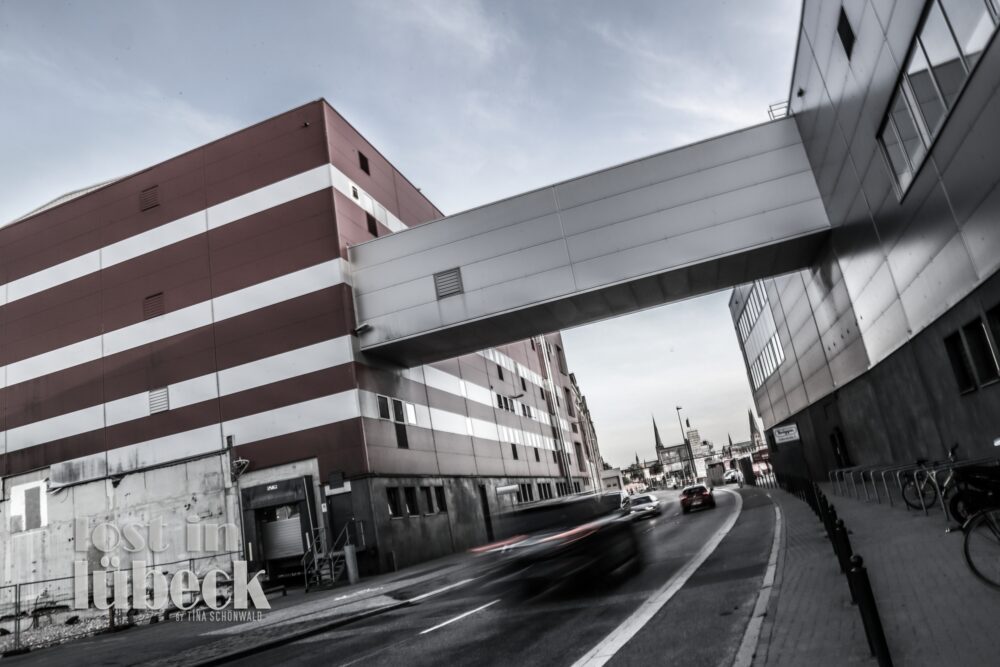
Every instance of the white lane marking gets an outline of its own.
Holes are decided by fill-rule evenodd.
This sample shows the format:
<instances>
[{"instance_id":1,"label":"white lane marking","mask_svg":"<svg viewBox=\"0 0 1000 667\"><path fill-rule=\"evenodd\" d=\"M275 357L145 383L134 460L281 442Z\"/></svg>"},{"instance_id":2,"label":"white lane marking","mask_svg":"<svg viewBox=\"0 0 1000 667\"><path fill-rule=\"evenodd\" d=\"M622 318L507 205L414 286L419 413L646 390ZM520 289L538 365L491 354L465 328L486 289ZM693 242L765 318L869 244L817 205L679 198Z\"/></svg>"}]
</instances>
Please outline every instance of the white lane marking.
<instances>
[{"instance_id":1,"label":"white lane marking","mask_svg":"<svg viewBox=\"0 0 1000 667\"><path fill-rule=\"evenodd\" d=\"M777 560L783 525L783 519L781 509L775 503L775 524L774 535L767 567L754 609L733 663L733 667L748 667L752 664L759 640L763 622L771 595L776 571Z\"/></svg>"},{"instance_id":2,"label":"white lane marking","mask_svg":"<svg viewBox=\"0 0 1000 667\"><path fill-rule=\"evenodd\" d=\"M444 622L420 632L421 635L426 634L446 626L489 607L500 601L499 598L474 609L466 612Z\"/></svg>"},{"instance_id":3,"label":"white lane marking","mask_svg":"<svg viewBox=\"0 0 1000 667\"><path fill-rule=\"evenodd\" d=\"M718 489L735 497L736 509L710 539L666 584L643 602L635 612L575 663L572 667L600 667L610 660L629 640L643 628L664 605L677 593L700 566L714 551L735 524L742 510L742 498L738 493L725 489Z\"/></svg>"},{"instance_id":4,"label":"white lane marking","mask_svg":"<svg viewBox=\"0 0 1000 667\"><path fill-rule=\"evenodd\" d=\"M430 597L472 582L479 577L473 577L456 582L412 598L407 602L418 602Z\"/></svg>"}]
</instances>

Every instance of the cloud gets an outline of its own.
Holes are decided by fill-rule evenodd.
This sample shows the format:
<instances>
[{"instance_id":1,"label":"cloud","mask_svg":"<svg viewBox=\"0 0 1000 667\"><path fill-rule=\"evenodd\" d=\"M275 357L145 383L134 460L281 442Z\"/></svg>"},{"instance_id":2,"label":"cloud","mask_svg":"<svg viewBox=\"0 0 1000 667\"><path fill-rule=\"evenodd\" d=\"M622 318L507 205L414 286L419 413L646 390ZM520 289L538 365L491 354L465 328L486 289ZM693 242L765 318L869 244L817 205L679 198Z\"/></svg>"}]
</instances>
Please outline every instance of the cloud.
<instances>
[{"instance_id":1,"label":"cloud","mask_svg":"<svg viewBox=\"0 0 1000 667\"><path fill-rule=\"evenodd\" d=\"M475 58L479 65L488 64L513 47L517 42L514 32L495 15L491 16L487 13L484 3L479 0L421 0L409 2L393 2L378 12L381 18L404 23L435 41L444 40L460 47L464 53Z\"/></svg>"}]
</instances>

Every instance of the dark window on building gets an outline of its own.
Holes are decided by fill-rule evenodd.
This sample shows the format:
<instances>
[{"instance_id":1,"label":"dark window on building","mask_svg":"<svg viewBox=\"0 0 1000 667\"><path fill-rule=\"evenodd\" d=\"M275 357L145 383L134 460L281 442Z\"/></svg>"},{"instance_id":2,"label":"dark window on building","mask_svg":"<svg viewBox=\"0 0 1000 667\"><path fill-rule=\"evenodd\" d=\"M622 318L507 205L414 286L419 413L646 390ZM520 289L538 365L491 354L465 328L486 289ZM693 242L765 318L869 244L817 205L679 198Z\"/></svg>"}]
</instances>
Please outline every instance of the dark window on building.
<instances>
[{"instance_id":1,"label":"dark window on building","mask_svg":"<svg viewBox=\"0 0 1000 667\"><path fill-rule=\"evenodd\" d=\"M359 151L358 154L359 162L359 166L365 173L370 175L370 167L368 159L364 154Z\"/></svg>"},{"instance_id":2,"label":"dark window on building","mask_svg":"<svg viewBox=\"0 0 1000 667\"><path fill-rule=\"evenodd\" d=\"M158 186L154 186L140 192L139 196L140 210L143 211L153 208L159 205L159 201Z\"/></svg>"},{"instance_id":3,"label":"dark window on building","mask_svg":"<svg viewBox=\"0 0 1000 667\"><path fill-rule=\"evenodd\" d=\"M558 463L558 459L557 452L553 451L553 461L554 463Z\"/></svg>"},{"instance_id":4,"label":"dark window on building","mask_svg":"<svg viewBox=\"0 0 1000 667\"><path fill-rule=\"evenodd\" d=\"M1000 304L998 304L989 311L987 313L987 318L992 335L993 341L995 345L995 349L1000 349Z\"/></svg>"},{"instance_id":5,"label":"dark window on building","mask_svg":"<svg viewBox=\"0 0 1000 667\"><path fill-rule=\"evenodd\" d=\"M424 497L424 501L425 509L426 513L430 514L434 513L434 508L432 492L431 487L421 487L421 490Z\"/></svg>"},{"instance_id":6,"label":"dark window on building","mask_svg":"<svg viewBox=\"0 0 1000 667\"><path fill-rule=\"evenodd\" d=\"M379 416L382 419L391 419L389 404L389 400L387 397L379 395L377 397Z\"/></svg>"},{"instance_id":7,"label":"dark window on building","mask_svg":"<svg viewBox=\"0 0 1000 667\"><path fill-rule=\"evenodd\" d=\"M560 346L556 345L556 350L558 363L560 372L565 375L568 374L568 367L567 362L564 351Z\"/></svg>"},{"instance_id":8,"label":"dark window on building","mask_svg":"<svg viewBox=\"0 0 1000 667\"><path fill-rule=\"evenodd\" d=\"M439 512L447 512L447 506L444 487L440 486L435 487L435 491L437 503L437 508Z\"/></svg>"},{"instance_id":9,"label":"dark window on building","mask_svg":"<svg viewBox=\"0 0 1000 667\"><path fill-rule=\"evenodd\" d=\"M416 487L404 487L404 495L407 514L411 516L419 515L419 507L417 503Z\"/></svg>"},{"instance_id":10,"label":"dark window on building","mask_svg":"<svg viewBox=\"0 0 1000 667\"><path fill-rule=\"evenodd\" d=\"M567 412L570 417L574 417L575 415L573 405L572 394L569 388L564 388L566 396L567 408Z\"/></svg>"},{"instance_id":11,"label":"dark window on building","mask_svg":"<svg viewBox=\"0 0 1000 667\"><path fill-rule=\"evenodd\" d=\"M529 339L530 346L533 351L536 349L535 344L533 339Z\"/></svg>"},{"instance_id":12,"label":"dark window on building","mask_svg":"<svg viewBox=\"0 0 1000 667\"><path fill-rule=\"evenodd\" d=\"M991 346L985 322L981 318L977 318L963 327L963 332L972 365L980 385L985 385L1000 379L1000 371L995 353Z\"/></svg>"},{"instance_id":13,"label":"dark window on building","mask_svg":"<svg viewBox=\"0 0 1000 667\"><path fill-rule=\"evenodd\" d=\"M846 54L847 58L850 59L855 41L855 35L843 7L841 7L838 23L837 31Z\"/></svg>"},{"instance_id":14,"label":"dark window on building","mask_svg":"<svg viewBox=\"0 0 1000 667\"><path fill-rule=\"evenodd\" d=\"M944 342L960 392L964 393L976 390L976 385L974 377L972 373L971 364L962 342L960 334L957 332L945 338Z\"/></svg>"},{"instance_id":15,"label":"dark window on building","mask_svg":"<svg viewBox=\"0 0 1000 667\"><path fill-rule=\"evenodd\" d=\"M402 423L406 422L404 407L402 401L396 399L392 400L393 415L394 421Z\"/></svg>"},{"instance_id":16,"label":"dark window on building","mask_svg":"<svg viewBox=\"0 0 1000 667\"><path fill-rule=\"evenodd\" d=\"M578 433L578 426L576 422L572 422L571 424L571 428L573 433Z\"/></svg>"},{"instance_id":17,"label":"dark window on building","mask_svg":"<svg viewBox=\"0 0 1000 667\"><path fill-rule=\"evenodd\" d=\"M496 369L497 367L497 371L498 377L501 381L504 380L503 368L498 364L497 363Z\"/></svg>"},{"instance_id":18,"label":"dark window on building","mask_svg":"<svg viewBox=\"0 0 1000 667\"><path fill-rule=\"evenodd\" d=\"M519 458L518 452L516 444L512 443L511 442L511 447L512 455L514 460L518 460Z\"/></svg>"},{"instance_id":19,"label":"dark window on building","mask_svg":"<svg viewBox=\"0 0 1000 667\"><path fill-rule=\"evenodd\" d=\"M536 462L540 462L540 454L538 449L536 447L534 450L536 461Z\"/></svg>"},{"instance_id":20,"label":"dark window on building","mask_svg":"<svg viewBox=\"0 0 1000 667\"><path fill-rule=\"evenodd\" d=\"M24 495L24 530L30 530L42 527L41 505L42 501L41 490L40 486L34 486L25 490Z\"/></svg>"},{"instance_id":21,"label":"dark window on building","mask_svg":"<svg viewBox=\"0 0 1000 667\"><path fill-rule=\"evenodd\" d=\"M396 517L401 516L401 511L399 489L398 487L387 487L386 490L388 505L388 509L390 517Z\"/></svg>"},{"instance_id":22,"label":"dark window on building","mask_svg":"<svg viewBox=\"0 0 1000 667\"><path fill-rule=\"evenodd\" d=\"M522 391L527 391L526 380L522 377L520 377L520 382L522 387Z\"/></svg>"},{"instance_id":23,"label":"dark window on building","mask_svg":"<svg viewBox=\"0 0 1000 667\"><path fill-rule=\"evenodd\" d=\"M165 309L164 294L161 292L146 297L143 302L143 319L146 320L164 315Z\"/></svg>"},{"instance_id":24,"label":"dark window on building","mask_svg":"<svg viewBox=\"0 0 1000 667\"><path fill-rule=\"evenodd\" d=\"M579 481L574 481L574 488L575 492L580 493L581 489Z\"/></svg>"},{"instance_id":25,"label":"dark window on building","mask_svg":"<svg viewBox=\"0 0 1000 667\"><path fill-rule=\"evenodd\" d=\"M578 466L581 471L585 471L585 462L581 443L577 442L574 442L575 449L578 462Z\"/></svg>"},{"instance_id":26,"label":"dark window on building","mask_svg":"<svg viewBox=\"0 0 1000 667\"><path fill-rule=\"evenodd\" d=\"M378 237L378 233L377 222L376 218L371 214L366 212L366 216L367 226L368 232L374 237Z\"/></svg>"},{"instance_id":27,"label":"dark window on building","mask_svg":"<svg viewBox=\"0 0 1000 667\"><path fill-rule=\"evenodd\" d=\"M398 422L394 423L396 433L397 445L400 448L409 448L407 431L405 423Z\"/></svg>"}]
</instances>

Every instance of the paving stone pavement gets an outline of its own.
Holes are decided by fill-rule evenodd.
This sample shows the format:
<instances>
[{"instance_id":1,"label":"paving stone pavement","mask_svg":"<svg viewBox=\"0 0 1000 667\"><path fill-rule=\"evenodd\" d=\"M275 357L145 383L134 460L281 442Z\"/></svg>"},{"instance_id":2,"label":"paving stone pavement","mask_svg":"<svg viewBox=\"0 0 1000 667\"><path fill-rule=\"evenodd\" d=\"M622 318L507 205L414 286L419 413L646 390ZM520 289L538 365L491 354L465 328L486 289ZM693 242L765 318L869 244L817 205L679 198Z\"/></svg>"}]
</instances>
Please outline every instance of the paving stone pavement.
<instances>
[{"instance_id":1,"label":"paving stone pavement","mask_svg":"<svg viewBox=\"0 0 1000 667\"><path fill-rule=\"evenodd\" d=\"M974 667L999 664L1000 592L980 582L967 567L962 554L962 532L945 533L946 523L941 513L908 512L897 504L894 508L835 495L827 484L822 488L849 530L853 551L864 558L894 664L898 666L960 665ZM782 547L776 584L754 665L830 665L875 664L868 651L858 609L850 604L845 576L841 575L834 555L820 523L804 501L782 491L770 491L786 515L786 540Z\"/></svg>"}]
</instances>

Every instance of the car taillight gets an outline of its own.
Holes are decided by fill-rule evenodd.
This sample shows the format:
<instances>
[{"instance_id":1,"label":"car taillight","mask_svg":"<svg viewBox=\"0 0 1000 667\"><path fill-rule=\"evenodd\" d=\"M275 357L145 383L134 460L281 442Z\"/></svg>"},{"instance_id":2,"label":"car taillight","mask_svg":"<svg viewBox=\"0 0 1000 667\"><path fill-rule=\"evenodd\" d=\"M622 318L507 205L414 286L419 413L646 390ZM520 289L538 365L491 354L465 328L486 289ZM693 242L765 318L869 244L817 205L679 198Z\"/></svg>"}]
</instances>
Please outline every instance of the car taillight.
<instances>
[{"instance_id":1,"label":"car taillight","mask_svg":"<svg viewBox=\"0 0 1000 667\"><path fill-rule=\"evenodd\" d=\"M598 524L584 524L569 530L543 538L540 542L547 542L559 540L565 541L568 544L576 541L596 532L598 528Z\"/></svg>"},{"instance_id":2,"label":"car taillight","mask_svg":"<svg viewBox=\"0 0 1000 667\"><path fill-rule=\"evenodd\" d=\"M506 547L520 542L526 539L527 535L517 535L507 539L473 548L469 550L472 553L481 553L505 548Z\"/></svg>"}]
</instances>

